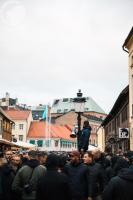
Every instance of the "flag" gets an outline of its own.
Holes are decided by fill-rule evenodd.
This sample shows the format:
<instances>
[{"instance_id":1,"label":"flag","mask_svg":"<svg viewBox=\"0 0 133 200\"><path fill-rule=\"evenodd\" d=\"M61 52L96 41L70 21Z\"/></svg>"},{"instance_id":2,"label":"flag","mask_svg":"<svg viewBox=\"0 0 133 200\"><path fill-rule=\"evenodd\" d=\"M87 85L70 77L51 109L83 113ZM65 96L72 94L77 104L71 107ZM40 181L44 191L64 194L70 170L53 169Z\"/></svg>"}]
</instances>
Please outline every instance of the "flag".
<instances>
[{"instance_id":1,"label":"flag","mask_svg":"<svg viewBox=\"0 0 133 200\"><path fill-rule=\"evenodd\" d=\"M48 111L48 107L47 104L43 113L42 118L43 120L47 119Z\"/></svg>"}]
</instances>

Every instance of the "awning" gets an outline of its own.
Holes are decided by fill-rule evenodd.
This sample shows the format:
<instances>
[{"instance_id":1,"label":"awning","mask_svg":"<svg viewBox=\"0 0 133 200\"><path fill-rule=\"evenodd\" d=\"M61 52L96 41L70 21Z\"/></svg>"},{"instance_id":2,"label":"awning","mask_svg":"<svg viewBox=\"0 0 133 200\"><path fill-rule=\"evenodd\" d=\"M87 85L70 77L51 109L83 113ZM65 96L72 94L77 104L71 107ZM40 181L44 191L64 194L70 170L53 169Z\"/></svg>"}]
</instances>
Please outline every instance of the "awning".
<instances>
[{"instance_id":1,"label":"awning","mask_svg":"<svg viewBox=\"0 0 133 200\"><path fill-rule=\"evenodd\" d=\"M12 142L13 144L19 147L29 149L34 149L35 150L36 149L36 145L30 143L19 141L15 142Z\"/></svg>"}]
</instances>

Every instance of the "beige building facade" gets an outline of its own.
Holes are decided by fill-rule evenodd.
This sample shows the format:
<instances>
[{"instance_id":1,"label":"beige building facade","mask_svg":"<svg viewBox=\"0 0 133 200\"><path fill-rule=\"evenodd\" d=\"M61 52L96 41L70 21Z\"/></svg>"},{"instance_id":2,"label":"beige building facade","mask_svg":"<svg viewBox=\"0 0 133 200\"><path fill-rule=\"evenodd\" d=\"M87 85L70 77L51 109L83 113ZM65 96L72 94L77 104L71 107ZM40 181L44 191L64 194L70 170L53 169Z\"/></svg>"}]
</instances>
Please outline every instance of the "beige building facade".
<instances>
[{"instance_id":1,"label":"beige building facade","mask_svg":"<svg viewBox=\"0 0 133 200\"><path fill-rule=\"evenodd\" d=\"M123 45L123 50L127 52L128 54L128 63L129 79L129 120L130 136L130 150L133 150L133 26L125 41Z\"/></svg>"},{"instance_id":2,"label":"beige building facade","mask_svg":"<svg viewBox=\"0 0 133 200\"><path fill-rule=\"evenodd\" d=\"M97 141L98 147L103 153L105 150L105 131L103 127L101 126L100 126L97 132Z\"/></svg>"},{"instance_id":3,"label":"beige building facade","mask_svg":"<svg viewBox=\"0 0 133 200\"><path fill-rule=\"evenodd\" d=\"M27 110L8 110L10 111L6 111L6 112L14 122L14 125L12 127L12 138L14 138L18 141L21 141L26 142L27 138L28 130L29 132L30 125L33 120L32 116L32 112Z\"/></svg>"}]
</instances>

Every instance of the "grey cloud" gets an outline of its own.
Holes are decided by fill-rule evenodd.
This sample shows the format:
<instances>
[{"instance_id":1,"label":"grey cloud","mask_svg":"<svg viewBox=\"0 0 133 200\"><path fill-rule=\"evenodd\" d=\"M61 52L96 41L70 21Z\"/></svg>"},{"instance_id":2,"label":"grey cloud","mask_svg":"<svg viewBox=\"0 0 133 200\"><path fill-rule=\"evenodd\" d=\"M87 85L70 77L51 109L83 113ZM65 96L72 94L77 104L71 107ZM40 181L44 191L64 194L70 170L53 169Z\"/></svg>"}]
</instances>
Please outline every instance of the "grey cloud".
<instances>
[{"instance_id":1,"label":"grey cloud","mask_svg":"<svg viewBox=\"0 0 133 200\"><path fill-rule=\"evenodd\" d=\"M102 108L108 111L118 94L128 83L128 75L127 71L128 61L128 55L124 53L121 47L132 25L132 20L133 16L132 12L133 2L130 0L107 1L89 0L51 0L47 1L41 0L26 0L22 2L19 0L11 0L17 3L12 6L8 7L9 0L1 1L0 8L0 16L2 16L0 23L0 59L1 75L0 84L1 96L4 92L9 91L13 95L20 97L20 101L30 104L48 102L55 98L66 96L70 97L76 94L77 89L81 88L85 94L91 96L101 104ZM18 16L18 20L14 22L14 16ZM4 16L11 17L11 19L7 18L3 19Z\"/></svg>"}]
</instances>

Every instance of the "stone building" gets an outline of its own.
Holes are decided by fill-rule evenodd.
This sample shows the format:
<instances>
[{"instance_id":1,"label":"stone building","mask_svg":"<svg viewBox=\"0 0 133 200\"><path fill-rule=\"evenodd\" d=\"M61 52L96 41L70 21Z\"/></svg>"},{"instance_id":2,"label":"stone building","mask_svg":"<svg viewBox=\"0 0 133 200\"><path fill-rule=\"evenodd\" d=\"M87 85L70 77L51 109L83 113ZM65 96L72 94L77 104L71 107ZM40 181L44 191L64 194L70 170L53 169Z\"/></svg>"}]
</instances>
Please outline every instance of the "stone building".
<instances>
[{"instance_id":1,"label":"stone building","mask_svg":"<svg viewBox=\"0 0 133 200\"><path fill-rule=\"evenodd\" d=\"M108 149L113 152L116 153L120 147L124 151L128 150L130 149L129 142L129 137L128 139L129 133L127 137L128 138L125 138L121 137L120 132L121 129L125 129L128 130L129 126L129 86L127 86L120 94L117 99L114 105L109 114L102 123L101 126L104 127L105 137L105 150Z\"/></svg>"},{"instance_id":2,"label":"stone building","mask_svg":"<svg viewBox=\"0 0 133 200\"><path fill-rule=\"evenodd\" d=\"M130 149L133 150L133 26L125 41L123 45L123 50L127 52L128 54L128 63L129 85L129 120L130 136Z\"/></svg>"}]
</instances>

